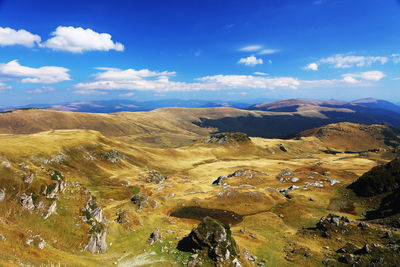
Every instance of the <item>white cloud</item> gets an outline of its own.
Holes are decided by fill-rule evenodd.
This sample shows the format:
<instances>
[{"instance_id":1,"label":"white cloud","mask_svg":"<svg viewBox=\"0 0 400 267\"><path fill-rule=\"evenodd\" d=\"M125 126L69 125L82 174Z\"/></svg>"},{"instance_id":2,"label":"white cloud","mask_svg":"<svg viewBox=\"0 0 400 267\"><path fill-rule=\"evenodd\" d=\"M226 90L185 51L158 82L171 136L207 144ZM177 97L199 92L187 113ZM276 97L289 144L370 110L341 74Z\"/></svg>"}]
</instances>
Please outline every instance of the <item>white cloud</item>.
<instances>
[{"instance_id":1,"label":"white cloud","mask_svg":"<svg viewBox=\"0 0 400 267\"><path fill-rule=\"evenodd\" d=\"M2 83L0 81L0 92L4 90L11 89L11 86L7 85L8 84Z\"/></svg>"},{"instance_id":2,"label":"white cloud","mask_svg":"<svg viewBox=\"0 0 400 267\"><path fill-rule=\"evenodd\" d=\"M239 51L250 52L257 52L258 56L259 55L273 54L279 52L279 50L277 49L264 49L263 46L259 45L248 45L250 46L246 46L239 49Z\"/></svg>"},{"instance_id":3,"label":"white cloud","mask_svg":"<svg viewBox=\"0 0 400 267\"><path fill-rule=\"evenodd\" d=\"M121 94L118 95L121 97L130 97L134 95L134 93L130 92L129 93Z\"/></svg>"},{"instance_id":4,"label":"white cloud","mask_svg":"<svg viewBox=\"0 0 400 267\"><path fill-rule=\"evenodd\" d=\"M318 64L314 62L315 63L311 63L304 67L305 70L310 70L317 71L318 69Z\"/></svg>"},{"instance_id":5,"label":"white cloud","mask_svg":"<svg viewBox=\"0 0 400 267\"><path fill-rule=\"evenodd\" d=\"M275 49L263 49L259 52L258 53L259 55L272 54L279 52L279 50Z\"/></svg>"},{"instance_id":6,"label":"white cloud","mask_svg":"<svg viewBox=\"0 0 400 267\"><path fill-rule=\"evenodd\" d=\"M147 70L135 70L131 69L125 70L109 68L96 68L103 71L92 76L97 80L86 83L79 83L74 86L77 94L98 94L105 91L122 90L154 91L158 92L181 91L215 90L238 89L268 89L283 88L296 89L300 83L296 78L286 77L269 78L250 75L216 75L199 78L194 82L177 82L169 80L170 76L174 76L176 72L169 72L167 71L159 72Z\"/></svg>"},{"instance_id":7,"label":"white cloud","mask_svg":"<svg viewBox=\"0 0 400 267\"><path fill-rule=\"evenodd\" d=\"M400 54L393 54L391 55L392 57L393 62L397 64L398 63L400 63Z\"/></svg>"},{"instance_id":8,"label":"white cloud","mask_svg":"<svg viewBox=\"0 0 400 267\"><path fill-rule=\"evenodd\" d=\"M349 81L350 83L354 83L359 81L354 78L358 78L362 80L371 81L378 81L385 77L385 75L383 72L379 71L366 71L368 72L364 72L357 74L346 74L342 75L344 78L344 80Z\"/></svg>"},{"instance_id":9,"label":"white cloud","mask_svg":"<svg viewBox=\"0 0 400 267\"><path fill-rule=\"evenodd\" d=\"M301 84L296 78L288 77L267 78L263 77L258 77L250 75L215 75L213 76L206 76L197 80L210 84L217 85L218 88L223 88L227 89L236 88L264 89L274 89L280 87L286 88L295 89Z\"/></svg>"},{"instance_id":10,"label":"white cloud","mask_svg":"<svg viewBox=\"0 0 400 267\"><path fill-rule=\"evenodd\" d=\"M246 46L239 49L239 51L252 52L257 51L262 49L262 46L258 45L248 45L250 46Z\"/></svg>"},{"instance_id":11,"label":"white cloud","mask_svg":"<svg viewBox=\"0 0 400 267\"><path fill-rule=\"evenodd\" d=\"M269 73L260 72L255 72L253 73L254 75L267 76L268 74Z\"/></svg>"},{"instance_id":12,"label":"white cloud","mask_svg":"<svg viewBox=\"0 0 400 267\"><path fill-rule=\"evenodd\" d=\"M115 42L111 40L111 35L107 33L98 33L90 29L84 29L80 27L75 28L70 26L70 27L59 26L52 34L54 36L41 45L44 47L50 48L54 50L66 51L74 53L81 53L85 51L108 51L110 50L123 51L124 47L121 43Z\"/></svg>"},{"instance_id":13,"label":"white cloud","mask_svg":"<svg viewBox=\"0 0 400 267\"><path fill-rule=\"evenodd\" d=\"M258 64L263 64L263 60L261 58L257 59L254 55L250 56L246 58L242 58L236 63L240 64L243 64L247 66L254 66Z\"/></svg>"},{"instance_id":14,"label":"white cloud","mask_svg":"<svg viewBox=\"0 0 400 267\"><path fill-rule=\"evenodd\" d=\"M55 91L56 90L52 87L44 87L41 89L35 89L26 91L27 93L34 94L40 94L42 93Z\"/></svg>"},{"instance_id":15,"label":"white cloud","mask_svg":"<svg viewBox=\"0 0 400 267\"><path fill-rule=\"evenodd\" d=\"M16 59L7 63L0 63L0 76L7 77L16 78L20 78L20 82L25 83L41 83L45 84L56 83L64 81L71 80L68 73L66 73L70 70L62 67L52 66L46 66L38 68L33 68L20 65Z\"/></svg>"},{"instance_id":16,"label":"white cloud","mask_svg":"<svg viewBox=\"0 0 400 267\"><path fill-rule=\"evenodd\" d=\"M15 30L7 27L5 28L0 27L0 46L20 45L28 47L33 47L41 42L41 39L39 35L36 35L22 29L20 30Z\"/></svg>"},{"instance_id":17,"label":"white cloud","mask_svg":"<svg viewBox=\"0 0 400 267\"><path fill-rule=\"evenodd\" d=\"M370 66L374 63L379 63L384 64L388 61L388 57L374 56L361 56L345 55L337 54L337 55L319 60L318 64L319 63L331 64L336 68L342 68L359 67Z\"/></svg>"},{"instance_id":18,"label":"white cloud","mask_svg":"<svg viewBox=\"0 0 400 267\"><path fill-rule=\"evenodd\" d=\"M77 94L104 94L108 91L118 90L135 91L156 91L158 94L173 91L192 91L207 90L211 91L222 90L238 90L242 91L248 89L263 89L267 90L282 89L292 89L318 87L322 88L331 87L366 86L370 86L382 79L385 75L379 71L371 71L359 73L350 73L342 75L340 79L322 80L302 80L292 77L264 77L265 73L256 72L254 75L214 75L197 78L194 82L178 82L169 80L171 76L175 76L175 72L162 71L164 72L151 71L146 69L140 70L129 69L125 70L110 68L96 68L102 72L94 74L95 80L87 83L79 83L74 86ZM131 91L121 95L121 97L127 97L132 95Z\"/></svg>"}]
</instances>

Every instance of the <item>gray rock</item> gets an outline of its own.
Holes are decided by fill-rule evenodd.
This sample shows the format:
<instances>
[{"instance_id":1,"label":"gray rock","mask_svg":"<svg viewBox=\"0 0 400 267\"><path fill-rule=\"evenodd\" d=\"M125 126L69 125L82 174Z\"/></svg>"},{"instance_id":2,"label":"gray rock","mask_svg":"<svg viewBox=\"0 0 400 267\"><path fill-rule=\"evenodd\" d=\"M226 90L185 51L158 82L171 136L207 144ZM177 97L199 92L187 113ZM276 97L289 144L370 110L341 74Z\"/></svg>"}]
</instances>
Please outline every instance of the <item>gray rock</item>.
<instances>
[{"instance_id":1,"label":"gray rock","mask_svg":"<svg viewBox=\"0 0 400 267\"><path fill-rule=\"evenodd\" d=\"M0 202L4 201L6 195L5 191L6 193L6 189L4 188L0 188Z\"/></svg>"},{"instance_id":2,"label":"gray rock","mask_svg":"<svg viewBox=\"0 0 400 267\"><path fill-rule=\"evenodd\" d=\"M30 210L34 210L35 209L35 205L34 207L32 196L24 193L21 196L20 200L20 204L26 209Z\"/></svg>"},{"instance_id":3,"label":"gray rock","mask_svg":"<svg viewBox=\"0 0 400 267\"><path fill-rule=\"evenodd\" d=\"M371 251L368 244L365 244L358 252L361 254L369 254Z\"/></svg>"},{"instance_id":4,"label":"gray rock","mask_svg":"<svg viewBox=\"0 0 400 267\"><path fill-rule=\"evenodd\" d=\"M159 231L159 228L156 228L150 236L148 240L147 241L148 244L151 245L156 242L160 241L162 237Z\"/></svg>"},{"instance_id":5,"label":"gray rock","mask_svg":"<svg viewBox=\"0 0 400 267\"><path fill-rule=\"evenodd\" d=\"M339 226L340 225L340 221L338 217L333 217L332 220L332 224L336 226Z\"/></svg>"},{"instance_id":6,"label":"gray rock","mask_svg":"<svg viewBox=\"0 0 400 267\"><path fill-rule=\"evenodd\" d=\"M223 179L228 178L225 176L219 176L212 184L212 185L217 186L222 186L223 184Z\"/></svg>"},{"instance_id":7,"label":"gray rock","mask_svg":"<svg viewBox=\"0 0 400 267\"><path fill-rule=\"evenodd\" d=\"M25 176L24 178L24 182L29 184L32 183L34 176L34 174L32 173L30 174Z\"/></svg>"},{"instance_id":8,"label":"gray rock","mask_svg":"<svg viewBox=\"0 0 400 267\"><path fill-rule=\"evenodd\" d=\"M102 231L104 232L96 233L97 232L92 233L89 239L89 241L85 249L86 249L91 253L93 254L106 253L108 249L108 246L106 240L106 231Z\"/></svg>"},{"instance_id":9,"label":"gray rock","mask_svg":"<svg viewBox=\"0 0 400 267\"><path fill-rule=\"evenodd\" d=\"M46 219L51 215L56 212L57 206L57 205L56 201L53 201L53 202L50 206L48 210L46 215L42 218Z\"/></svg>"},{"instance_id":10,"label":"gray rock","mask_svg":"<svg viewBox=\"0 0 400 267\"><path fill-rule=\"evenodd\" d=\"M2 234L0 234L0 240L2 241L6 241L6 237Z\"/></svg>"},{"instance_id":11,"label":"gray rock","mask_svg":"<svg viewBox=\"0 0 400 267\"><path fill-rule=\"evenodd\" d=\"M386 231L385 237L391 239L393 236L393 232L392 231L388 231L387 233Z\"/></svg>"}]
</instances>

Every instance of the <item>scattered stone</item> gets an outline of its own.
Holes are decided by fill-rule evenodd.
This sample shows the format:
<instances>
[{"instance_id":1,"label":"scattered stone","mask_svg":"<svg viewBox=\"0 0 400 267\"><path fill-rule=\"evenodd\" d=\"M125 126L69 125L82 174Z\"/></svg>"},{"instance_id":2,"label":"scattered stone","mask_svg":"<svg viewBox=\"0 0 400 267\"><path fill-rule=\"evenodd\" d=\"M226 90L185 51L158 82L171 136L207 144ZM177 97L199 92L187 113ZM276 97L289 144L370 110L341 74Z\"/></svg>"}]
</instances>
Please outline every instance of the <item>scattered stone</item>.
<instances>
[{"instance_id":1,"label":"scattered stone","mask_svg":"<svg viewBox=\"0 0 400 267\"><path fill-rule=\"evenodd\" d=\"M340 183L340 181L335 179L327 179L327 180L330 184L332 186L336 184L336 183Z\"/></svg>"},{"instance_id":2,"label":"scattered stone","mask_svg":"<svg viewBox=\"0 0 400 267\"><path fill-rule=\"evenodd\" d=\"M391 231L387 231L385 234L385 238L391 239L393 236L393 232Z\"/></svg>"},{"instance_id":3,"label":"scattered stone","mask_svg":"<svg viewBox=\"0 0 400 267\"><path fill-rule=\"evenodd\" d=\"M328 265L332 264L336 261L333 259L324 259L322 262L322 264L327 266Z\"/></svg>"},{"instance_id":4,"label":"scattered stone","mask_svg":"<svg viewBox=\"0 0 400 267\"><path fill-rule=\"evenodd\" d=\"M309 198L309 201L316 201L312 198Z\"/></svg>"},{"instance_id":5,"label":"scattered stone","mask_svg":"<svg viewBox=\"0 0 400 267\"><path fill-rule=\"evenodd\" d=\"M6 237L2 234L0 234L0 241L6 241Z\"/></svg>"},{"instance_id":6,"label":"scattered stone","mask_svg":"<svg viewBox=\"0 0 400 267\"><path fill-rule=\"evenodd\" d=\"M161 239L161 235L159 231L159 228L156 228L150 236L148 240L147 241L148 244L151 245L156 242L160 241Z\"/></svg>"},{"instance_id":7,"label":"scattered stone","mask_svg":"<svg viewBox=\"0 0 400 267\"><path fill-rule=\"evenodd\" d=\"M339 263L340 262L347 264L351 264L355 263L354 255L352 254L346 254L346 255L339 257L338 261L339 259Z\"/></svg>"},{"instance_id":8,"label":"scattered stone","mask_svg":"<svg viewBox=\"0 0 400 267\"><path fill-rule=\"evenodd\" d=\"M253 234L249 234L249 235L252 239L256 239L256 236Z\"/></svg>"},{"instance_id":9,"label":"scattered stone","mask_svg":"<svg viewBox=\"0 0 400 267\"><path fill-rule=\"evenodd\" d=\"M334 226L339 226L340 225L340 221L338 217L333 217L332 220L332 224L336 225Z\"/></svg>"},{"instance_id":10,"label":"scattered stone","mask_svg":"<svg viewBox=\"0 0 400 267\"><path fill-rule=\"evenodd\" d=\"M326 238L330 238L332 236L328 233L330 232L325 231L322 233L322 237Z\"/></svg>"},{"instance_id":11,"label":"scattered stone","mask_svg":"<svg viewBox=\"0 0 400 267\"><path fill-rule=\"evenodd\" d=\"M8 161L4 161L0 164L3 166L7 168L10 168L11 166L11 165Z\"/></svg>"},{"instance_id":12,"label":"scattered stone","mask_svg":"<svg viewBox=\"0 0 400 267\"><path fill-rule=\"evenodd\" d=\"M155 170L151 170L153 171L147 171L144 173L139 174L139 177L145 179L146 182L149 183L154 183L159 184L165 181L169 177L164 177L162 174Z\"/></svg>"},{"instance_id":13,"label":"scattered stone","mask_svg":"<svg viewBox=\"0 0 400 267\"><path fill-rule=\"evenodd\" d=\"M294 183L299 181L300 179L296 177L292 177L294 178L291 178L291 181Z\"/></svg>"},{"instance_id":14,"label":"scattered stone","mask_svg":"<svg viewBox=\"0 0 400 267\"><path fill-rule=\"evenodd\" d=\"M354 253L358 250L360 249L351 242L347 242L344 246L336 251L338 253Z\"/></svg>"},{"instance_id":15,"label":"scattered stone","mask_svg":"<svg viewBox=\"0 0 400 267\"><path fill-rule=\"evenodd\" d=\"M110 161L111 163L115 163L123 160L123 156L119 154L121 153L117 151L117 150L113 148L111 151L107 152L106 152L104 156L106 160Z\"/></svg>"},{"instance_id":16,"label":"scattered stone","mask_svg":"<svg viewBox=\"0 0 400 267\"><path fill-rule=\"evenodd\" d=\"M298 189L299 187L295 185L293 185L289 187L288 190L290 190L290 191Z\"/></svg>"},{"instance_id":17,"label":"scattered stone","mask_svg":"<svg viewBox=\"0 0 400 267\"><path fill-rule=\"evenodd\" d=\"M286 152L287 152L287 150L283 145L282 143L278 143L278 145L281 151Z\"/></svg>"},{"instance_id":18,"label":"scattered stone","mask_svg":"<svg viewBox=\"0 0 400 267\"><path fill-rule=\"evenodd\" d=\"M278 191L284 196L289 199L293 198L292 197L291 195L287 193L287 189L282 189Z\"/></svg>"},{"instance_id":19,"label":"scattered stone","mask_svg":"<svg viewBox=\"0 0 400 267\"><path fill-rule=\"evenodd\" d=\"M34 174L32 173L30 174L25 176L23 180L24 182L29 184L32 183L34 176Z\"/></svg>"},{"instance_id":20,"label":"scattered stone","mask_svg":"<svg viewBox=\"0 0 400 267\"><path fill-rule=\"evenodd\" d=\"M370 249L368 244L365 244L359 251L358 249L358 253L361 254L369 254L371 251L371 249Z\"/></svg>"},{"instance_id":21,"label":"scattered stone","mask_svg":"<svg viewBox=\"0 0 400 267\"><path fill-rule=\"evenodd\" d=\"M365 229L369 228L369 227L368 223L362 222L361 221L358 225L359 228Z\"/></svg>"},{"instance_id":22,"label":"scattered stone","mask_svg":"<svg viewBox=\"0 0 400 267\"><path fill-rule=\"evenodd\" d=\"M228 177L225 176L220 176L211 184L215 186L220 186L224 185L223 180L224 179Z\"/></svg>"},{"instance_id":23,"label":"scattered stone","mask_svg":"<svg viewBox=\"0 0 400 267\"><path fill-rule=\"evenodd\" d=\"M139 194L135 194L131 199L132 202L138 206L138 209L140 209L147 204L148 196L143 194L137 193Z\"/></svg>"},{"instance_id":24,"label":"scattered stone","mask_svg":"<svg viewBox=\"0 0 400 267\"><path fill-rule=\"evenodd\" d=\"M41 249L41 250L45 247L46 243L44 240L41 240L38 244L39 249Z\"/></svg>"}]
</instances>

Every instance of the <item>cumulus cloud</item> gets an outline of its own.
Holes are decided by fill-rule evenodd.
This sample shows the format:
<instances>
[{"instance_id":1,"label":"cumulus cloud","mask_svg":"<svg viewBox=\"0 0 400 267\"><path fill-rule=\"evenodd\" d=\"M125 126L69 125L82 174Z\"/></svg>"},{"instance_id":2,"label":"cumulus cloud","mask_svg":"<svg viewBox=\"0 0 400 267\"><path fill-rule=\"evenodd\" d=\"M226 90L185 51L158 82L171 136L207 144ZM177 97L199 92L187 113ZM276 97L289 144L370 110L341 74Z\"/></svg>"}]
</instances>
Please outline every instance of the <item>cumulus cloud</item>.
<instances>
[{"instance_id":1,"label":"cumulus cloud","mask_svg":"<svg viewBox=\"0 0 400 267\"><path fill-rule=\"evenodd\" d=\"M318 69L318 64L316 63L311 63L307 65L303 68L306 70L310 70L317 71Z\"/></svg>"},{"instance_id":2,"label":"cumulus cloud","mask_svg":"<svg viewBox=\"0 0 400 267\"><path fill-rule=\"evenodd\" d=\"M250 56L246 58L242 58L236 63L241 64L243 64L247 66L254 66L258 64L263 64L263 61L260 57L259 59L257 58L253 55L251 56Z\"/></svg>"},{"instance_id":3,"label":"cumulus cloud","mask_svg":"<svg viewBox=\"0 0 400 267\"><path fill-rule=\"evenodd\" d=\"M88 29L84 29L80 27L69 27L59 26L52 34L53 37L49 39L44 43L40 46L49 48L54 50L65 51L75 53L81 53L85 51L107 51L112 50L121 51L125 50L123 44L111 40L112 36L107 33L98 33L89 28Z\"/></svg>"},{"instance_id":4,"label":"cumulus cloud","mask_svg":"<svg viewBox=\"0 0 400 267\"><path fill-rule=\"evenodd\" d=\"M20 45L28 47L33 47L41 42L41 37L38 35L33 34L27 31L22 29L20 30L15 30L7 27L5 28L0 27L0 46Z\"/></svg>"},{"instance_id":5,"label":"cumulus cloud","mask_svg":"<svg viewBox=\"0 0 400 267\"><path fill-rule=\"evenodd\" d=\"M211 90L242 89L267 89L284 88L295 89L300 84L297 79L289 77L279 77L273 78L249 75L218 75L202 77L197 79L193 82L181 82L171 81L170 77L175 76L176 72L171 72L165 71L161 72L146 70L138 70L130 69L124 70L112 68L96 68L102 71L93 75L95 81L84 83L79 83L74 86L77 94L96 94L107 91L118 90L123 90L132 91L130 90L163 92L176 91L188 91Z\"/></svg>"},{"instance_id":6,"label":"cumulus cloud","mask_svg":"<svg viewBox=\"0 0 400 267\"><path fill-rule=\"evenodd\" d=\"M192 91L207 90L211 91L222 90L232 90L259 89L271 90L278 89L292 89L318 87L322 88L327 87L333 87L364 86L369 86L382 79L386 75L379 71L371 71L359 73L351 73L345 74L336 79L324 80L302 80L292 77L275 77L265 76L265 73L257 72L252 75L214 75L197 78L192 82L182 82L172 81L169 79L177 74L175 72L163 71L139 70L129 69L125 70L112 68L95 68L100 71L92 76L96 80L85 83L79 83L74 86L76 94L104 94L108 91L118 90L133 91L154 91L158 93L163 93L173 91ZM119 96L123 97L129 97L134 93L128 92Z\"/></svg>"},{"instance_id":7,"label":"cumulus cloud","mask_svg":"<svg viewBox=\"0 0 400 267\"><path fill-rule=\"evenodd\" d=\"M0 63L0 76L14 78L18 78L20 82L25 83L40 83L47 84L56 83L64 81L71 80L68 73L69 69L61 67L53 66L47 66L36 68L29 67L20 65L16 59L7 63Z\"/></svg>"},{"instance_id":8,"label":"cumulus cloud","mask_svg":"<svg viewBox=\"0 0 400 267\"><path fill-rule=\"evenodd\" d=\"M379 71L366 71L368 72L364 72L356 74L343 74L344 80L351 82L349 83L354 83L359 81L355 79L358 78L362 80L371 81L378 81L385 77L385 75L383 72Z\"/></svg>"}]
</instances>

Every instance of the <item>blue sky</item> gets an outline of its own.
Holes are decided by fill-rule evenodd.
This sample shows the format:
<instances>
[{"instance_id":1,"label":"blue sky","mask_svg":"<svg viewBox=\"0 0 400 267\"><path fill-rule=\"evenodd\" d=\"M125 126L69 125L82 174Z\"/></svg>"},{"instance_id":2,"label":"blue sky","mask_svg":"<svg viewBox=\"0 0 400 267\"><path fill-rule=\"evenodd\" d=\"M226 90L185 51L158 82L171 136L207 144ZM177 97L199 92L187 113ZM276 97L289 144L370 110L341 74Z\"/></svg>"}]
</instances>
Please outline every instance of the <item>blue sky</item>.
<instances>
[{"instance_id":1,"label":"blue sky","mask_svg":"<svg viewBox=\"0 0 400 267\"><path fill-rule=\"evenodd\" d=\"M171 98L221 100L237 100L278 99L300 97L319 99L333 98L347 100L369 97L385 99L400 103L400 2L393 0L322 0L230 1L216 0L144 1L115 1L90 0L82 1L0 0L0 106L111 99L152 100Z\"/></svg>"}]
</instances>

